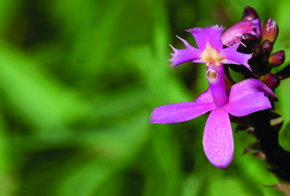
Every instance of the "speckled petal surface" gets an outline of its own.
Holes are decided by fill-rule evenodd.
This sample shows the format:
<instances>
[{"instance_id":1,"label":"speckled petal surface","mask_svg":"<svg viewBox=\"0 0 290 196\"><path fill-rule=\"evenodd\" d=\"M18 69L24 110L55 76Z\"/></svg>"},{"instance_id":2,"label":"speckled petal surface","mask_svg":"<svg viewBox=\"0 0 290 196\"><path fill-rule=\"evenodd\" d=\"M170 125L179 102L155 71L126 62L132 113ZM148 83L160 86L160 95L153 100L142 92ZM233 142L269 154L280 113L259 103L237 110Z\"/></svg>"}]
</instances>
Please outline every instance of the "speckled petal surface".
<instances>
[{"instance_id":1,"label":"speckled petal surface","mask_svg":"<svg viewBox=\"0 0 290 196\"><path fill-rule=\"evenodd\" d=\"M179 37L178 38L185 44L186 48L187 49L179 49L181 50L176 49L172 46L170 45L172 48L174 52L175 53L171 53L172 57L172 58L168 60L173 63L169 66L173 67L186 62L188 61L192 61L197 60L199 59L202 52L202 51L191 46L188 42L183 39Z\"/></svg>"},{"instance_id":2,"label":"speckled petal surface","mask_svg":"<svg viewBox=\"0 0 290 196\"><path fill-rule=\"evenodd\" d=\"M227 91L227 95L229 100L229 103L223 108L231 114L235 116L244 116L249 114L255 112L262 110L269 109L272 107L270 102L268 98L269 97L275 101L277 101L277 99L275 95L271 89L267 87L264 83L259 80L255 79L247 79L234 85Z\"/></svg>"},{"instance_id":3,"label":"speckled petal surface","mask_svg":"<svg viewBox=\"0 0 290 196\"><path fill-rule=\"evenodd\" d=\"M242 98L231 102L224 107L224 109L230 113L231 115L239 117L248 115L249 114L259 111L272 108L271 104L269 100L264 94L263 92L256 92L258 93L254 93L243 96Z\"/></svg>"},{"instance_id":4,"label":"speckled petal surface","mask_svg":"<svg viewBox=\"0 0 290 196\"><path fill-rule=\"evenodd\" d=\"M215 109L215 105L212 103L202 103L186 102L182 102L180 103L168 105L165 105L155 108L151 114L150 121L150 123L164 124L169 123L174 123L186 121L190 120L210 111L214 109Z\"/></svg>"},{"instance_id":5,"label":"speckled petal surface","mask_svg":"<svg viewBox=\"0 0 290 196\"><path fill-rule=\"evenodd\" d=\"M225 58L226 59L222 62L225 64L239 64L243 65L249 69L251 71L252 71L250 65L248 64L248 60L253 56L250 54L245 54L237 52L237 49L239 45L239 44L240 43L236 44L227 48L223 49L222 54Z\"/></svg>"},{"instance_id":6,"label":"speckled petal surface","mask_svg":"<svg viewBox=\"0 0 290 196\"><path fill-rule=\"evenodd\" d=\"M224 28L217 25L214 25L216 26L201 28L195 28L187 30L187 32L190 32L194 37L196 41L196 43L199 49L200 49L203 51L208 43L219 52L221 51L223 46L220 38L221 36L222 31L223 33Z\"/></svg>"},{"instance_id":7,"label":"speckled petal surface","mask_svg":"<svg viewBox=\"0 0 290 196\"><path fill-rule=\"evenodd\" d=\"M229 115L225 110L221 109L216 109L211 112L207 120L204 132L203 141L203 145L205 153L209 161L215 166L222 169L226 168L231 162L233 157L234 149L234 145L231 126L230 122Z\"/></svg>"}]
</instances>

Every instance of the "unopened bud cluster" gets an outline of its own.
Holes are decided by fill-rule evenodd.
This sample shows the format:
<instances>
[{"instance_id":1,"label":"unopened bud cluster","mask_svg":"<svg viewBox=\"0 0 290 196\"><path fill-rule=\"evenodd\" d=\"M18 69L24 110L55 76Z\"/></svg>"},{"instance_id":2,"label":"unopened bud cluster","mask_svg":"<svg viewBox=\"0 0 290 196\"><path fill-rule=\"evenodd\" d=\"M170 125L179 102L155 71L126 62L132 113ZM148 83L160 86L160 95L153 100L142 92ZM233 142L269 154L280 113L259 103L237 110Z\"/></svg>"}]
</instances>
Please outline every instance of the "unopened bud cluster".
<instances>
[{"instance_id":1,"label":"unopened bud cluster","mask_svg":"<svg viewBox=\"0 0 290 196\"><path fill-rule=\"evenodd\" d=\"M281 71L276 74L271 73L272 68L279 66L284 63L285 59L285 53L283 50L272 53L273 47L278 35L279 31L278 25L274 19L270 18L265 21L261 29L260 23L260 19L257 13L252 7L246 6L244 11L242 15L242 21L259 21L256 25L254 31L256 33L246 33L242 34L240 41L241 41L238 51L243 53L252 54L252 58L247 62L251 67L253 71L251 72L243 67L239 67L235 65L229 65L234 71L242 73L245 78L257 78L264 82L269 88L274 89L278 87L280 83L280 80L286 78L290 76L290 67L286 70Z\"/></svg>"},{"instance_id":2,"label":"unopened bud cluster","mask_svg":"<svg viewBox=\"0 0 290 196\"><path fill-rule=\"evenodd\" d=\"M252 31L241 34L240 44L237 50L242 53L252 54L252 58L247 61L253 71L251 72L243 67L231 64L229 67L234 71L242 73L244 78L254 78L258 79L268 86L272 90L276 89L280 84L280 81L289 77L290 77L290 65L285 67L277 73L271 73L272 69L283 64L285 60L285 51L283 50L273 52L273 46L277 39L279 31L278 25L274 19L270 18L265 21L261 27L260 22L257 26L257 20L261 22L257 13L253 8L246 6L246 7L242 15L242 21L252 22L255 21L255 25ZM232 121L238 123L237 130L242 130L247 131L250 135L255 137L258 140L244 149L244 154L253 148L256 152L251 154L264 161L268 162L271 166L270 171L276 175L281 182L286 182L290 183L290 171L289 167L290 163L290 152L286 151L278 144L279 132L281 129L283 122L282 117L273 110L265 110L244 118L232 118ZM229 72L225 72L229 76L230 78ZM289 193L289 188L287 188L287 193ZM274 104L272 101L272 105L274 109Z\"/></svg>"}]
</instances>

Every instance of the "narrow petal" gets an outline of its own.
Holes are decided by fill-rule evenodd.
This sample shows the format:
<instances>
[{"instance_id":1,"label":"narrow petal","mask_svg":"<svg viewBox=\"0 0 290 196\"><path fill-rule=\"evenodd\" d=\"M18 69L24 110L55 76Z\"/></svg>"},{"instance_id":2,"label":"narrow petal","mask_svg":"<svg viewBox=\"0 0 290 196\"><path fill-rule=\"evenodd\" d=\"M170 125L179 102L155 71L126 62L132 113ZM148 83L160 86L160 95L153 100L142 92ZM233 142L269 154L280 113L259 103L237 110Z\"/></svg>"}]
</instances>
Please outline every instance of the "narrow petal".
<instances>
[{"instance_id":1,"label":"narrow petal","mask_svg":"<svg viewBox=\"0 0 290 196\"><path fill-rule=\"evenodd\" d=\"M217 25L207 28L210 30L208 30L210 34L209 38L210 42L210 43L213 47L214 48L220 52L221 52L221 51L223 47L223 46L222 42L220 38L221 38L221 35L224 29L224 27L222 26L220 27Z\"/></svg>"},{"instance_id":2,"label":"narrow petal","mask_svg":"<svg viewBox=\"0 0 290 196\"><path fill-rule=\"evenodd\" d=\"M221 53L225 58L222 62L222 63L227 64L239 64L243 65L249 69L251 71L252 71L250 65L248 64L248 60L253 56L250 54L245 54L238 52L237 53L237 49L239 45L239 43L238 43L234 45L224 49Z\"/></svg>"},{"instance_id":3,"label":"narrow petal","mask_svg":"<svg viewBox=\"0 0 290 196\"><path fill-rule=\"evenodd\" d=\"M208 27L204 28L201 28L197 27L192 29L186 30L186 31L190 33L194 36L196 43L199 49L203 51L206 47L208 40L208 36L205 30Z\"/></svg>"},{"instance_id":4,"label":"narrow petal","mask_svg":"<svg viewBox=\"0 0 290 196\"><path fill-rule=\"evenodd\" d=\"M215 166L222 169L226 168L231 162L233 157L234 149L234 145L231 126L230 122L229 115L225 110L221 109L216 109L211 112L206 123L203 139L203 144L205 153L209 161Z\"/></svg>"},{"instance_id":5,"label":"narrow petal","mask_svg":"<svg viewBox=\"0 0 290 196\"><path fill-rule=\"evenodd\" d=\"M227 95L229 100L229 102L225 107L224 109L234 116L244 116L257 111L268 109L272 108L269 98L270 98L275 101L277 101L278 100L273 91L262 82L260 80L254 79L247 79L234 85L227 91Z\"/></svg>"},{"instance_id":6,"label":"narrow petal","mask_svg":"<svg viewBox=\"0 0 290 196\"><path fill-rule=\"evenodd\" d=\"M199 49L203 51L206 47L207 44L209 44L218 51L220 52L222 49L223 48L221 40L220 41L221 34L224 29L223 27L218 27L220 26L216 25L215 26L203 28L196 28L187 30L187 32L190 32L194 37L196 41L196 43Z\"/></svg>"},{"instance_id":7,"label":"narrow petal","mask_svg":"<svg viewBox=\"0 0 290 196\"><path fill-rule=\"evenodd\" d=\"M164 124L181 122L190 120L210 111L214 109L215 107L216 106L212 103L201 103L187 102L183 102L181 103L174 104L168 105L166 105L155 108L151 114L150 121L150 123Z\"/></svg>"},{"instance_id":8,"label":"narrow petal","mask_svg":"<svg viewBox=\"0 0 290 196\"><path fill-rule=\"evenodd\" d=\"M192 61L200 59L201 52L200 50L193 47L186 41L183 39L179 37L178 38L185 44L186 48L187 49L183 49L179 50L174 48L174 47L170 45L172 48L174 52L174 53L171 54L173 57L168 61L172 62L171 67L173 67L186 62L188 61Z\"/></svg>"}]
</instances>

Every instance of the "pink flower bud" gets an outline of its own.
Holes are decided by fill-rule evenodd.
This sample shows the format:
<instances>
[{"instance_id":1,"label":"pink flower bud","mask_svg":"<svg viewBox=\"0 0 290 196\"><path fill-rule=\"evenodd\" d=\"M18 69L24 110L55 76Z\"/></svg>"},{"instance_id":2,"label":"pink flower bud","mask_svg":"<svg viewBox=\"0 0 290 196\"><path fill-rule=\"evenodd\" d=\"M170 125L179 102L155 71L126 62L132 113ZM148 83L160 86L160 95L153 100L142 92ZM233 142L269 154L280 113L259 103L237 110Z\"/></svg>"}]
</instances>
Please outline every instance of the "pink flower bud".
<instances>
[{"instance_id":1,"label":"pink flower bud","mask_svg":"<svg viewBox=\"0 0 290 196\"><path fill-rule=\"evenodd\" d=\"M285 52L286 51L283 50L279 51L271 55L269 59L269 63L271 67L275 67L279 66L284 63L285 59Z\"/></svg>"},{"instance_id":2,"label":"pink flower bud","mask_svg":"<svg viewBox=\"0 0 290 196\"><path fill-rule=\"evenodd\" d=\"M260 20L258 19L254 19L256 20L248 21L242 21L236 24L231 27L226 31L222 34L221 39L222 43L226 46L230 46L241 41L241 38L242 34L247 33L249 33L257 37L260 37L260 30L261 32L260 25ZM255 28L256 32L254 30Z\"/></svg>"},{"instance_id":3,"label":"pink flower bud","mask_svg":"<svg viewBox=\"0 0 290 196\"><path fill-rule=\"evenodd\" d=\"M262 46L264 50L267 54L270 54L272 52L273 48L273 44L267 39L263 42Z\"/></svg>"},{"instance_id":4,"label":"pink flower bud","mask_svg":"<svg viewBox=\"0 0 290 196\"><path fill-rule=\"evenodd\" d=\"M242 21L251 20L259 19L259 17L256 11L252 8L248 6L246 6L242 14Z\"/></svg>"},{"instance_id":5,"label":"pink flower bud","mask_svg":"<svg viewBox=\"0 0 290 196\"><path fill-rule=\"evenodd\" d=\"M285 79L290 77L290 65L287 65L287 66L283 68L283 69L276 73L276 74L279 78L281 80Z\"/></svg>"},{"instance_id":6,"label":"pink flower bud","mask_svg":"<svg viewBox=\"0 0 290 196\"><path fill-rule=\"evenodd\" d=\"M278 35L279 29L278 30L278 26L275 21L271 18L270 18L263 24L262 33L262 41L265 41L267 38L270 42L274 43L275 42Z\"/></svg>"},{"instance_id":7,"label":"pink flower bud","mask_svg":"<svg viewBox=\"0 0 290 196\"><path fill-rule=\"evenodd\" d=\"M267 73L264 77L262 81L270 88L273 90L277 88L279 86L280 82L279 76L276 75L271 73Z\"/></svg>"},{"instance_id":8,"label":"pink flower bud","mask_svg":"<svg viewBox=\"0 0 290 196\"><path fill-rule=\"evenodd\" d=\"M258 38L255 36L249 33L244 33L243 35L242 33L241 40L245 45L251 49L253 48L253 46L259 42L260 42Z\"/></svg>"}]
</instances>

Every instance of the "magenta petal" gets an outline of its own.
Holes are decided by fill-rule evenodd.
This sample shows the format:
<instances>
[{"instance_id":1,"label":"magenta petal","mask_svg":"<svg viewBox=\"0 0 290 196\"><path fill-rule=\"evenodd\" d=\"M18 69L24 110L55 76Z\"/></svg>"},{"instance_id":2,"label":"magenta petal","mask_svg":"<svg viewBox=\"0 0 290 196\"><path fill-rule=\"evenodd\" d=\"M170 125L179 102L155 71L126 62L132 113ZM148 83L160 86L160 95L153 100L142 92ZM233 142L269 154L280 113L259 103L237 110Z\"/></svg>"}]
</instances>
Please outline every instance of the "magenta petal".
<instances>
[{"instance_id":1,"label":"magenta petal","mask_svg":"<svg viewBox=\"0 0 290 196\"><path fill-rule=\"evenodd\" d=\"M197 28L186 30L186 31L190 33L194 36L196 43L199 49L203 51L206 47L207 42L208 38L206 37L208 37L206 33L205 32L206 30L205 29L209 27L204 28L200 28L196 27Z\"/></svg>"},{"instance_id":2,"label":"magenta petal","mask_svg":"<svg viewBox=\"0 0 290 196\"><path fill-rule=\"evenodd\" d=\"M221 109L216 109L211 112L207 120L204 132L203 141L204 150L207 157L210 162L215 166L222 169L226 168L231 162L233 157L234 149L234 145L231 126L230 122L229 115L225 110Z\"/></svg>"},{"instance_id":3,"label":"magenta petal","mask_svg":"<svg viewBox=\"0 0 290 196\"><path fill-rule=\"evenodd\" d=\"M231 102L227 105L226 105L224 109L230 113L231 115L239 117L248 115L249 114L259 111L272 108L271 104L269 100L264 94L263 92L258 92L244 96L241 99Z\"/></svg>"},{"instance_id":4,"label":"magenta petal","mask_svg":"<svg viewBox=\"0 0 290 196\"><path fill-rule=\"evenodd\" d=\"M227 91L227 97L228 95L229 103L223 108L231 114L235 116L244 116L257 111L268 109L272 108L271 104L268 98L268 97L276 101L278 100L273 91L262 82L260 80L254 79L247 79L234 85Z\"/></svg>"},{"instance_id":5,"label":"magenta petal","mask_svg":"<svg viewBox=\"0 0 290 196\"><path fill-rule=\"evenodd\" d=\"M164 124L169 123L174 123L186 121L190 120L210 111L214 109L215 105L212 103L201 103L187 102L183 102L181 103L174 104L168 105L166 105L155 108L151 114L150 121L150 123Z\"/></svg>"},{"instance_id":6,"label":"magenta petal","mask_svg":"<svg viewBox=\"0 0 290 196\"><path fill-rule=\"evenodd\" d=\"M199 96L199 97L194 100L194 102L199 103L208 103L213 102L213 99L210 88L209 88L204 92Z\"/></svg>"},{"instance_id":7,"label":"magenta petal","mask_svg":"<svg viewBox=\"0 0 290 196\"><path fill-rule=\"evenodd\" d=\"M237 49L239 45L239 44L240 43L236 44L227 48L223 49L221 53L222 53L225 58L226 59L222 62L225 64L241 64L248 68L251 72L252 71L250 65L247 64L248 60L253 56L250 54L245 54L238 52L237 53Z\"/></svg>"},{"instance_id":8,"label":"magenta petal","mask_svg":"<svg viewBox=\"0 0 290 196\"><path fill-rule=\"evenodd\" d=\"M186 48L187 49L182 49L180 50L176 49L172 46L170 45L172 48L174 52L174 53L171 54L173 57L168 61L172 62L171 67L173 67L186 62L189 61L193 61L199 59L202 52L200 50L193 47L186 41L183 39L179 37L178 38L185 44Z\"/></svg>"},{"instance_id":9,"label":"magenta petal","mask_svg":"<svg viewBox=\"0 0 290 196\"><path fill-rule=\"evenodd\" d=\"M224 29L223 27L218 27L220 26L216 25L215 26L203 28L196 28L187 30L187 32L190 32L194 37L196 41L196 43L199 49L203 51L208 43L219 52L222 50L223 46L221 40L220 41L221 34Z\"/></svg>"}]
</instances>

